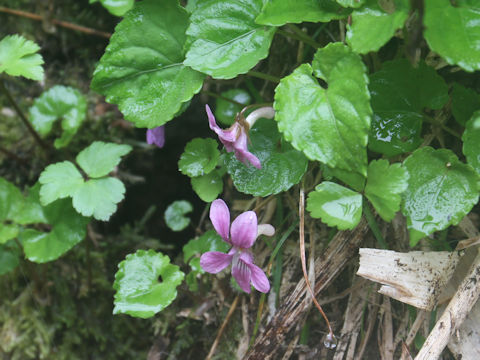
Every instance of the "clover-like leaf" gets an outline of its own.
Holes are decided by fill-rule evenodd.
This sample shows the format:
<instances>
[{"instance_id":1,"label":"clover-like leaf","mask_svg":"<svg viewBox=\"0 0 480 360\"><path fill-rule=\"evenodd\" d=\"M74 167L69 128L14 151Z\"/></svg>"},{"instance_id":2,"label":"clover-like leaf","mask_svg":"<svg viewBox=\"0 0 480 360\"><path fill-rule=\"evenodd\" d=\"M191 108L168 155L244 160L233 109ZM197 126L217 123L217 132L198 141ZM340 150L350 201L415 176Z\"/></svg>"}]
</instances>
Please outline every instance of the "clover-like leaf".
<instances>
[{"instance_id":1,"label":"clover-like leaf","mask_svg":"<svg viewBox=\"0 0 480 360\"><path fill-rule=\"evenodd\" d=\"M57 119L62 119L61 124L63 132L61 137L55 140L54 144L56 148L65 147L71 140L84 120L85 120L87 107L85 97L76 89L59 85L57 85L46 91L38 98L34 102L32 106L29 110L30 115L29 119L35 129L40 135L45 136L51 132L52 126Z\"/></svg>"},{"instance_id":2,"label":"clover-like leaf","mask_svg":"<svg viewBox=\"0 0 480 360\"><path fill-rule=\"evenodd\" d=\"M474 125L480 121L480 111L476 111L473 115L471 119L467 122L465 130L462 137L463 145L463 152L466 157L467 161L476 171L480 176L480 127Z\"/></svg>"},{"instance_id":3,"label":"clover-like leaf","mask_svg":"<svg viewBox=\"0 0 480 360\"><path fill-rule=\"evenodd\" d=\"M83 150L77 155L76 159L81 168L82 168L89 177L97 178L102 177L114 170L115 166L117 166L121 160L121 157L129 153L132 149L132 147L128 145L123 145L111 143L105 143L100 141L96 141Z\"/></svg>"},{"instance_id":4,"label":"clover-like leaf","mask_svg":"<svg viewBox=\"0 0 480 360\"><path fill-rule=\"evenodd\" d=\"M43 79L44 72L41 65L44 63L42 56L37 53L40 49L38 45L32 41L26 39L22 36L18 35L10 35L3 38L0 42L0 73L5 72L9 75L16 76L22 76L26 78L39 81Z\"/></svg>"},{"instance_id":5,"label":"clover-like leaf","mask_svg":"<svg viewBox=\"0 0 480 360\"><path fill-rule=\"evenodd\" d=\"M275 91L275 99L274 106L279 129L295 148L304 152L309 159L321 161L329 166L366 175L367 163L366 149L371 118L370 95L367 87L368 81L365 66L359 56L351 51L348 47L340 43L331 43L324 48L318 50L314 57L313 66L306 64L301 65L290 75L282 79ZM322 87L317 78L324 80L329 88Z\"/></svg>"},{"instance_id":6,"label":"clover-like leaf","mask_svg":"<svg viewBox=\"0 0 480 360\"><path fill-rule=\"evenodd\" d=\"M252 99L249 93L242 89L237 88L235 89L231 89L220 94L223 98L217 98L216 103L215 114L215 118L223 124L229 126L234 123L236 114L240 112L244 106L250 105ZM227 101L226 99L230 99L236 102Z\"/></svg>"},{"instance_id":7,"label":"clover-like leaf","mask_svg":"<svg viewBox=\"0 0 480 360\"><path fill-rule=\"evenodd\" d=\"M480 20L480 6L478 2L460 1L454 6L450 0L436 0L434 1L426 1L425 6L423 19L425 28L424 33L424 37L431 49L440 55L450 64L457 64L465 70L470 71L480 70L480 53L478 50L478 44L480 41L480 27L477 25Z\"/></svg>"},{"instance_id":8,"label":"clover-like leaf","mask_svg":"<svg viewBox=\"0 0 480 360\"><path fill-rule=\"evenodd\" d=\"M223 191L223 183L221 171L215 170L208 174L192 178L191 180L192 188L203 201L207 202L211 202L217 198L219 194Z\"/></svg>"},{"instance_id":9,"label":"clover-like leaf","mask_svg":"<svg viewBox=\"0 0 480 360\"><path fill-rule=\"evenodd\" d=\"M20 260L21 250L15 241L12 240L5 244L0 244L0 276L10 272L16 268L19 264Z\"/></svg>"},{"instance_id":10,"label":"clover-like leaf","mask_svg":"<svg viewBox=\"0 0 480 360\"><path fill-rule=\"evenodd\" d=\"M307 209L313 218L321 218L322 221L331 227L336 226L339 230L352 229L358 224L361 219L362 209L362 195L354 191L332 182L325 181L316 186L315 190L309 193L307 201Z\"/></svg>"},{"instance_id":11,"label":"clover-like leaf","mask_svg":"<svg viewBox=\"0 0 480 360\"><path fill-rule=\"evenodd\" d=\"M0 244L3 244L10 240L16 238L19 232L19 229L16 223L18 218L21 214L21 210L23 206L23 195L17 187L3 178L0 178Z\"/></svg>"},{"instance_id":12,"label":"clover-like leaf","mask_svg":"<svg viewBox=\"0 0 480 360\"><path fill-rule=\"evenodd\" d=\"M125 259L118 265L119 269L115 276L115 281L113 287L116 291L114 299L115 306L113 312L115 314L124 313L135 317L148 318L163 310L167 306L177 297L177 286L184 280L184 273L180 271L178 266L170 264L170 260L168 256L152 251L138 250L136 253L127 255Z\"/></svg>"},{"instance_id":13,"label":"clover-like leaf","mask_svg":"<svg viewBox=\"0 0 480 360\"><path fill-rule=\"evenodd\" d=\"M417 68L413 68L405 58L383 63L382 69L371 75L370 80L371 103L374 115L370 132L369 149L390 156L412 151L421 144L421 129L424 115L422 111L424 108L439 109L448 101L448 88L444 81L434 70L421 61Z\"/></svg>"},{"instance_id":14,"label":"clover-like leaf","mask_svg":"<svg viewBox=\"0 0 480 360\"><path fill-rule=\"evenodd\" d=\"M179 170L186 176L193 177L204 175L210 173L217 165L220 155L218 148L218 144L215 140L211 139L195 138L187 144L183 153L182 154L178 163Z\"/></svg>"},{"instance_id":15,"label":"clover-like leaf","mask_svg":"<svg viewBox=\"0 0 480 360\"><path fill-rule=\"evenodd\" d=\"M196 7L190 19L191 23L187 31L191 45L188 50L184 64L218 79L230 79L247 72L268 55L269 48L276 28L267 27L256 24L254 20L260 12L262 5L262 0L201 0L197 2Z\"/></svg>"},{"instance_id":16,"label":"clover-like leaf","mask_svg":"<svg viewBox=\"0 0 480 360\"><path fill-rule=\"evenodd\" d=\"M46 167L40 176L39 181L42 185L40 192L40 200L42 205L45 206L58 199L72 196L76 191L84 182L83 177L75 165L68 161L63 161L63 162L52 164Z\"/></svg>"},{"instance_id":17,"label":"clover-like leaf","mask_svg":"<svg viewBox=\"0 0 480 360\"><path fill-rule=\"evenodd\" d=\"M478 175L471 166L461 163L452 151L445 149L435 150L429 146L417 150L403 162L409 173L408 187L404 194L403 214L407 217L407 225L409 230L411 247L416 245L421 238L431 234L436 231L442 230L451 225L456 225L472 208L478 201L479 192L478 187Z\"/></svg>"},{"instance_id":18,"label":"clover-like leaf","mask_svg":"<svg viewBox=\"0 0 480 360\"><path fill-rule=\"evenodd\" d=\"M200 255L209 251L217 251L225 253L229 250L230 246L213 230L209 230L200 237L190 240L183 248L184 262L190 265L191 271L186 277L186 281L191 291L195 291L198 289L197 276L204 273L204 271L200 265Z\"/></svg>"},{"instance_id":19,"label":"clover-like leaf","mask_svg":"<svg viewBox=\"0 0 480 360\"><path fill-rule=\"evenodd\" d=\"M258 169L252 166L247 166L236 159L233 153L229 154L226 160L227 170L230 175L237 190L249 194L256 196L267 196L272 194L276 194L289 189L300 181L308 166L308 162L305 156L300 152L294 149L287 143L282 141L275 122L269 119L259 119L250 131L250 135L251 145L249 145L249 151L253 153L260 161L262 168Z\"/></svg>"},{"instance_id":20,"label":"clover-like leaf","mask_svg":"<svg viewBox=\"0 0 480 360\"><path fill-rule=\"evenodd\" d=\"M345 9L334 0L267 0L260 13L255 20L259 24L277 26L281 26L287 23L318 22L328 22L332 20L344 18L348 16L351 10Z\"/></svg>"},{"instance_id":21,"label":"clover-like leaf","mask_svg":"<svg viewBox=\"0 0 480 360\"><path fill-rule=\"evenodd\" d=\"M387 160L382 159L380 160L373 160L369 165L367 183L365 189L365 195L372 204L380 216L386 221L391 221L394 217L396 212L400 210L401 199L401 195L407 188L409 175L406 169L402 165L398 163L390 165Z\"/></svg>"},{"instance_id":22,"label":"clover-like leaf","mask_svg":"<svg viewBox=\"0 0 480 360\"><path fill-rule=\"evenodd\" d=\"M464 126L467 122L472 116L475 111L480 110L480 95L475 91L473 89L467 88L457 83L454 83L452 89L451 95L452 113L455 119L460 125Z\"/></svg>"},{"instance_id":23,"label":"clover-like leaf","mask_svg":"<svg viewBox=\"0 0 480 360\"><path fill-rule=\"evenodd\" d=\"M388 12L381 7L378 0L366 0L365 5L359 9L355 10L352 14L352 20L351 25L347 23L347 31L346 38L347 42L355 52L362 54L377 50L389 41L398 29L402 28L409 14L409 0L393 0L394 7L393 11Z\"/></svg>"},{"instance_id":24,"label":"clover-like leaf","mask_svg":"<svg viewBox=\"0 0 480 360\"><path fill-rule=\"evenodd\" d=\"M91 4L96 2L100 2L104 8L108 10L112 15L119 16L123 16L126 12L132 8L135 0L89 0L90 5Z\"/></svg>"},{"instance_id":25,"label":"clover-like leaf","mask_svg":"<svg viewBox=\"0 0 480 360\"><path fill-rule=\"evenodd\" d=\"M184 216L192 211L193 207L190 202L183 200L178 200L180 201L175 201L167 207L164 216L167 226L173 231L182 231L188 226L190 222L189 218Z\"/></svg>"},{"instance_id":26,"label":"clover-like leaf","mask_svg":"<svg viewBox=\"0 0 480 360\"><path fill-rule=\"evenodd\" d=\"M189 24L187 11L180 6L177 0L147 0L136 3L134 7L117 26L108 46L95 71L91 88L105 95L108 102L117 104L127 120L132 121L138 127L154 128L162 125L173 118L183 103L191 99L201 88L205 76L182 64L185 56L184 47L186 36L185 32Z\"/></svg>"},{"instance_id":27,"label":"clover-like leaf","mask_svg":"<svg viewBox=\"0 0 480 360\"><path fill-rule=\"evenodd\" d=\"M49 229L45 231L29 228L21 232L19 238L23 246L26 258L33 262L42 263L54 260L60 257L85 238L86 233L86 229L89 219L78 214L73 208L71 202L67 199L62 199L44 207L40 207L42 212L41 216L36 215L39 219L43 219ZM26 201L31 206L39 207L39 186L35 185L30 191Z\"/></svg>"}]
</instances>

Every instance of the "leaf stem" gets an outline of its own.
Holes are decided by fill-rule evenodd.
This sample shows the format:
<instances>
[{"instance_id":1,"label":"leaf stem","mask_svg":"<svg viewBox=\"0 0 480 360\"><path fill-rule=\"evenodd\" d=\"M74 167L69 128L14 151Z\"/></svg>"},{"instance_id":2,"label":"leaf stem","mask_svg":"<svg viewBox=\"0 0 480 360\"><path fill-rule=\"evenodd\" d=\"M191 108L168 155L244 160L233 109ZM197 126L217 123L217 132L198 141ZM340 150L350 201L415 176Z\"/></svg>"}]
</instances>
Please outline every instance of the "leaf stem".
<instances>
[{"instance_id":1,"label":"leaf stem","mask_svg":"<svg viewBox=\"0 0 480 360\"><path fill-rule=\"evenodd\" d=\"M11 95L9 91L5 86L3 82L4 81L0 79L0 91L2 91L17 113L28 130L34 138L37 143L44 149L48 149L48 145L45 143L43 141L27 119L18 105Z\"/></svg>"},{"instance_id":2,"label":"leaf stem","mask_svg":"<svg viewBox=\"0 0 480 360\"><path fill-rule=\"evenodd\" d=\"M247 75L255 77L268 81L276 83L279 83L281 79L275 76L255 71L251 71L247 72Z\"/></svg>"},{"instance_id":3,"label":"leaf stem","mask_svg":"<svg viewBox=\"0 0 480 360\"><path fill-rule=\"evenodd\" d=\"M287 24L287 27L291 30L305 43L311 46L316 49L320 48L322 46L314 40L297 26L293 24Z\"/></svg>"},{"instance_id":4,"label":"leaf stem","mask_svg":"<svg viewBox=\"0 0 480 360\"><path fill-rule=\"evenodd\" d=\"M380 246L384 249L388 249L388 245L383 237L373 214L368 204L365 203L363 207L364 214L368 224L371 230Z\"/></svg>"},{"instance_id":5,"label":"leaf stem","mask_svg":"<svg viewBox=\"0 0 480 360\"><path fill-rule=\"evenodd\" d=\"M442 123L428 116L424 115L423 118L429 123L433 125L440 126L443 130L447 132L453 136L459 139L461 139L461 135L459 134L455 131L451 129Z\"/></svg>"}]
</instances>

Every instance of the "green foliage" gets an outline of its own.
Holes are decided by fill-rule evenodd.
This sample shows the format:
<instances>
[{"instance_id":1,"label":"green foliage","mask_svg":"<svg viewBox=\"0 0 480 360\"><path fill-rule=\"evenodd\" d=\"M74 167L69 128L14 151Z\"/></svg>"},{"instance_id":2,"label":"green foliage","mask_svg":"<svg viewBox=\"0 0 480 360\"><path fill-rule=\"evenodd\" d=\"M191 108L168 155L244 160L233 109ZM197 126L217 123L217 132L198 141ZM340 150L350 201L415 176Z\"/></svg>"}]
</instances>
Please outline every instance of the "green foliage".
<instances>
[{"instance_id":1,"label":"green foliage","mask_svg":"<svg viewBox=\"0 0 480 360\"><path fill-rule=\"evenodd\" d=\"M352 14L352 25L347 24L347 31L346 38L347 42L351 47L353 51L361 54L365 54L372 51L376 51L386 43L388 42L398 29L402 28L409 14L409 0L398 0L392 1L394 5L393 11L387 11L381 7L378 0L366 0L365 5L356 10ZM348 1L343 2L354 2L361 5L362 2Z\"/></svg>"},{"instance_id":2,"label":"green foliage","mask_svg":"<svg viewBox=\"0 0 480 360\"><path fill-rule=\"evenodd\" d=\"M108 102L117 104L127 120L132 121L138 127L154 128L171 120L185 102L189 101L201 88L204 76L184 65L186 30L189 24L187 12L174 0L146 0L137 3L116 28L105 53L95 71L91 85L92 89L106 96Z\"/></svg>"},{"instance_id":3,"label":"green foliage","mask_svg":"<svg viewBox=\"0 0 480 360\"><path fill-rule=\"evenodd\" d=\"M480 7L478 2L459 1L455 6L448 0L425 1L425 12L423 20L425 27L424 36L430 48L441 56L450 64L454 64L458 65L467 71L471 71L480 70L480 53L478 50L478 43L480 40L480 27L477 25L480 20Z\"/></svg>"},{"instance_id":4,"label":"green foliage","mask_svg":"<svg viewBox=\"0 0 480 360\"><path fill-rule=\"evenodd\" d=\"M16 223L21 214L21 210L23 205L23 197L19 189L9 182L2 178L0 178L0 245L6 243L8 240L13 239L18 235L19 229L18 225Z\"/></svg>"},{"instance_id":5,"label":"green foliage","mask_svg":"<svg viewBox=\"0 0 480 360\"><path fill-rule=\"evenodd\" d=\"M192 211L193 207L190 202L183 200L178 200L180 201L175 201L167 207L164 215L165 221L168 227L173 231L181 231L185 229L190 223L190 219L184 216Z\"/></svg>"},{"instance_id":6,"label":"green foliage","mask_svg":"<svg viewBox=\"0 0 480 360\"><path fill-rule=\"evenodd\" d=\"M274 106L279 129L295 148L304 152L309 159L321 161L329 166L360 173L366 176L367 162L366 149L371 118L370 95L367 87L368 81L365 66L358 55L353 53L349 48L340 43L332 43L316 52L312 66L308 64L303 64L290 75L282 79L275 91L275 99ZM324 80L328 86L327 90L319 84L317 78Z\"/></svg>"},{"instance_id":7,"label":"green foliage","mask_svg":"<svg viewBox=\"0 0 480 360\"><path fill-rule=\"evenodd\" d=\"M476 110L480 110L480 95L472 89L467 88L457 83L454 83L452 88L451 97L452 109L452 113L455 119L460 125L464 126L471 117Z\"/></svg>"},{"instance_id":8,"label":"green foliage","mask_svg":"<svg viewBox=\"0 0 480 360\"><path fill-rule=\"evenodd\" d=\"M362 197L359 193L332 182L326 181L316 186L315 190L309 193L307 201L307 209L313 218L320 218L323 222L332 227L336 226L339 230L352 229L358 224L361 218L362 210Z\"/></svg>"},{"instance_id":9,"label":"green foliage","mask_svg":"<svg viewBox=\"0 0 480 360\"><path fill-rule=\"evenodd\" d=\"M193 177L204 175L210 173L216 166L220 157L220 153L217 148L218 144L215 140L209 139L195 138L187 144L183 153L182 154L178 163L179 170L186 176Z\"/></svg>"},{"instance_id":10,"label":"green foliage","mask_svg":"<svg viewBox=\"0 0 480 360\"><path fill-rule=\"evenodd\" d=\"M242 110L243 106L228 101L224 98L230 99L245 106L249 105L252 99L249 93L242 89L231 89L220 94L223 98L217 98L216 103L215 114L215 118L223 124L229 126L234 123L236 114Z\"/></svg>"},{"instance_id":11,"label":"green foliage","mask_svg":"<svg viewBox=\"0 0 480 360\"><path fill-rule=\"evenodd\" d=\"M18 246L14 240L11 240L3 244L0 242L0 276L8 273L15 269L19 265L20 259L21 251Z\"/></svg>"},{"instance_id":12,"label":"green foliage","mask_svg":"<svg viewBox=\"0 0 480 360\"><path fill-rule=\"evenodd\" d=\"M190 45L184 64L218 79L228 79L247 72L268 55L269 47L276 29L257 25L254 20L261 10L263 0L199 0L190 19L191 23L187 31Z\"/></svg>"},{"instance_id":13,"label":"green foliage","mask_svg":"<svg viewBox=\"0 0 480 360\"><path fill-rule=\"evenodd\" d=\"M445 149L435 150L429 146L417 150L404 161L404 165L409 173L408 187L404 195L403 213L407 218L407 224L410 234L410 245L415 246L420 239L436 231L442 230L451 225L456 225L472 208L478 201L479 192L478 187L478 176L471 166L461 163L452 151Z\"/></svg>"},{"instance_id":14,"label":"green foliage","mask_svg":"<svg viewBox=\"0 0 480 360\"><path fill-rule=\"evenodd\" d=\"M115 168L123 156L131 151L131 146L96 141L77 155L76 160L89 179L84 179L75 165L68 161L49 165L41 174L39 180L41 184L40 197L41 204L45 206L58 199L72 197L74 209L84 216L92 216L96 219L107 221L116 210L117 205L123 198L125 190L123 183L118 179L105 176Z\"/></svg>"},{"instance_id":15,"label":"green foliage","mask_svg":"<svg viewBox=\"0 0 480 360\"><path fill-rule=\"evenodd\" d=\"M0 42L0 74L4 72L13 76L22 76L26 78L39 81L43 79L44 72L41 65L44 63L42 56L37 53L40 49L38 45L32 41L26 39L22 36L18 35L10 35L4 37Z\"/></svg>"},{"instance_id":16,"label":"green foliage","mask_svg":"<svg viewBox=\"0 0 480 360\"><path fill-rule=\"evenodd\" d=\"M372 204L380 216L386 221L391 221L394 217L396 212L400 210L401 199L401 195L407 188L409 175L406 169L398 163L390 165L387 160L374 160L369 165L367 183L365 189L365 195Z\"/></svg>"},{"instance_id":17,"label":"green foliage","mask_svg":"<svg viewBox=\"0 0 480 360\"><path fill-rule=\"evenodd\" d=\"M134 4L134 0L89 0L90 4L98 2L100 2L105 9L106 9L112 14L116 16L123 16L126 12L132 8Z\"/></svg>"},{"instance_id":18,"label":"green foliage","mask_svg":"<svg viewBox=\"0 0 480 360\"><path fill-rule=\"evenodd\" d=\"M178 266L170 264L170 260L168 256L156 252L152 250L147 251L139 250L136 253L127 255L124 261L119 264L119 269L115 275L115 281L113 286L116 291L114 301L115 306L113 312L115 314L125 313L134 317L148 318L163 310L167 306L177 297L177 292L176 287L184 280L184 273L180 271Z\"/></svg>"},{"instance_id":19,"label":"green foliage","mask_svg":"<svg viewBox=\"0 0 480 360\"><path fill-rule=\"evenodd\" d=\"M29 110L30 115L29 119L35 129L40 135L45 136L49 134L55 121L62 118L61 125L63 132L61 137L55 140L54 144L56 148L61 148L67 146L85 119L86 115L87 106L85 97L76 89L68 87L57 85L46 91L37 99Z\"/></svg>"},{"instance_id":20,"label":"green foliage","mask_svg":"<svg viewBox=\"0 0 480 360\"><path fill-rule=\"evenodd\" d=\"M382 69L371 75L370 80L371 103L374 114L370 133L369 148L374 151L390 156L412 151L420 145L422 124L425 114L421 111L425 108L440 109L448 100L448 89L443 79L434 70L421 61L417 68L413 68L405 58L397 60L383 63Z\"/></svg>"},{"instance_id":21,"label":"green foliage","mask_svg":"<svg viewBox=\"0 0 480 360\"><path fill-rule=\"evenodd\" d=\"M299 182L307 169L308 161L302 153L294 149L287 143L281 141L281 136L278 131L276 124L273 120L261 119L256 122L254 127L250 131L251 146L249 146L249 151L259 158L262 168L258 169L252 166L246 166L235 158L234 154L228 154L226 162L227 170L232 178L234 184L238 191L257 196L266 196L279 193L287 190Z\"/></svg>"},{"instance_id":22,"label":"green foliage","mask_svg":"<svg viewBox=\"0 0 480 360\"><path fill-rule=\"evenodd\" d=\"M211 202L217 198L219 194L223 191L223 181L222 179L223 171L218 170L214 170L208 174L192 178L191 180L192 188L203 201L207 202Z\"/></svg>"},{"instance_id":23,"label":"green foliage","mask_svg":"<svg viewBox=\"0 0 480 360\"><path fill-rule=\"evenodd\" d=\"M463 152L467 159L468 164L470 164L476 171L480 176L480 127L474 124L480 119L480 110L479 112L474 113L471 119L467 122L465 130L462 137L463 143Z\"/></svg>"},{"instance_id":24,"label":"green foliage","mask_svg":"<svg viewBox=\"0 0 480 360\"><path fill-rule=\"evenodd\" d=\"M287 23L300 23L305 21L310 22L327 22L331 20L340 19L348 16L350 11L343 8L333 0L267 0L265 3L261 12L255 20L259 24L277 26L281 26Z\"/></svg>"},{"instance_id":25,"label":"green foliage","mask_svg":"<svg viewBox=\"0 0 480 360\"><path fill-rule=\"evenodd\" d=\"M357 8L361 6L365 3L366 0L336 0L337 3L344 7L348 7Z\"/></svg>"}]
</instances>

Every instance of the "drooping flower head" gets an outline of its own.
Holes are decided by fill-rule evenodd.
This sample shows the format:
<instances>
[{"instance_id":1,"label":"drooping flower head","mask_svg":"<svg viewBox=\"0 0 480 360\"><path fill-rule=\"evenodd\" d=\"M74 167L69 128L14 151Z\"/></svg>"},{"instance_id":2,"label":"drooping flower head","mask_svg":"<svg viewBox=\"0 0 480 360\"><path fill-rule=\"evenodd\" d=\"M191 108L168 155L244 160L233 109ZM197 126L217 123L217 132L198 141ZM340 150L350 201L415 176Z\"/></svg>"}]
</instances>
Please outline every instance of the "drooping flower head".
<instances>
[{"instance_id":1,"label":"drooping flower head","mask_svg":"<svg viewBox=\"0 0 480 360\"><path fill-rule=\"evenodd\" d=\"M267 224L257 225L257 217L254 211L248 211L241 214L234 220L230 227L230 215L228 207L223 200L218 199L211 203L210 214L210 218L216 231L222 238L226 242L232 246L228 253L214 252L207 252L202 255L200 259L200 264L204 271L215 274L225 269L228 265L232 264L232 275L236 280L239 285L245 292L250 293L250 283L260 292L267 293L270 289L270 285L268 279L262 269L255 265L253 255L250 249L259 235L263 234L271 237L275 231L272 225Z\"/></svg>"},{"instance_id":2,"label":"drooping flower head","mask_svg":"<svg viewBox=\"0 0 480 360\"><path fill-rule=\"evenodd\" d=\"M164 146L165 142L165 126L161 126L151 129L147 129L146 136L146 140L149 145L154 144L158 147L161 148Z\"/></svg>"},{"instance_id":3,"label":"drooping flower head","mask_svg":"<svg viewBox=\"0 0 480 360\"><path fill-rule=\"evenodd\" d=\"M241 122L237 120L230 128L223 130L217 125L214 115L208 105L206 105L206 110L210 128L218 135L219 139L225 147L228 152L234 152L236 158L246 165L251 164L256 168L261 169L261 164L259 159L255 155L248 151L248 131L259 117L273 118L274 114L274 111L272 107L266 107L258 109L249 114L245 120Z\"/></svg>"}]
</instances>

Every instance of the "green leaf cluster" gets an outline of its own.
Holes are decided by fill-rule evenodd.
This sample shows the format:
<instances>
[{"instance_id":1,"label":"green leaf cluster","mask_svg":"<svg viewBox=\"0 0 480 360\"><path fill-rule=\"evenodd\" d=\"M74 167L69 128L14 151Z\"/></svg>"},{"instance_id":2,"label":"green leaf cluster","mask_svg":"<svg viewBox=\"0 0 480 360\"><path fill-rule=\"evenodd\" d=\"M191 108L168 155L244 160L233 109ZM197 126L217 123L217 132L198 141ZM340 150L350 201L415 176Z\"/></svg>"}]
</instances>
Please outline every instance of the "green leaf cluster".
<instances>
[{"instance_id":1,"label":"green leaf cluster","mask_svg":"<svg viewBox=\"0 0 480 360\"><path fill-rule=\"evenodd\" d=\"M41 65L44 63L42 56L37 53L40 49L38 45L32 41L26 39L22 36L18 35L10 35L3 38L0 42L0 74L4 72L13 76L22 76L26 78L39 81L43 79L44 72Z\"/></svg>"}]
</instances>

